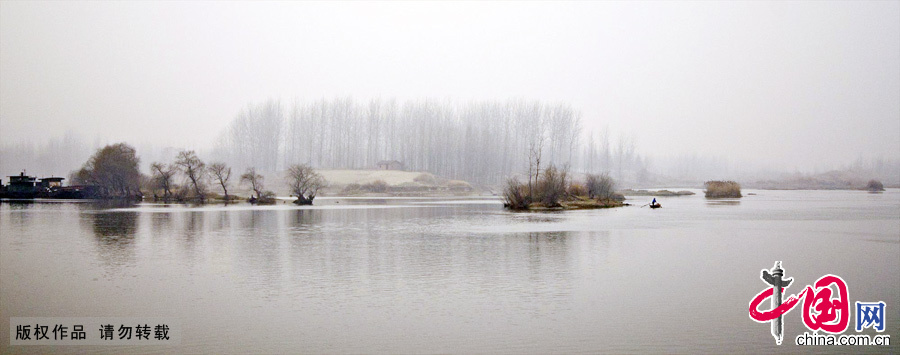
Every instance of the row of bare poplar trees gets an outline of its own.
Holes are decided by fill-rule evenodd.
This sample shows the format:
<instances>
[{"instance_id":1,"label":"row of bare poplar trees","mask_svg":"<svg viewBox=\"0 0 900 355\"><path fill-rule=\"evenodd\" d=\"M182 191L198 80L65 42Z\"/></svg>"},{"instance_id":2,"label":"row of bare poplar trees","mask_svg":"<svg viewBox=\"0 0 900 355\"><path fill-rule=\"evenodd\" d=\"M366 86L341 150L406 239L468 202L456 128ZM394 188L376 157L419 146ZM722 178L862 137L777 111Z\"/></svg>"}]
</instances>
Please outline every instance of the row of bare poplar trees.
<instances>
[{"instance_id":1,"label":"row of bare poplar trees","mask_svg":"<svg viewBox=\"0 0 900 355\"><path fill-rule=\"evenodd\" d=\"M593 135L584 140L581 113L564 103L546 103L534 100L513 99L502 101L475 101L464 103L426 99L402 102L394 99L378 99L362 102L349 98L294 103L286 107L274 99L249 105L239 113L222 134L212 155L239 168L255 166L265 171L278 171L289 162L302 162L318 168L372 168L381 160L396 160L404 164L407 170L426 171L447 177L479 183L497 184L514 174L523 174L529 169L524 163L532 147L539 144L546 163L569 166L580 171L610 171L635 170L642 160L635 150L634 140L621 138L618 145L611 144L609 134Z\"/></svg>"},{"instance_id":2,"label":"row of bare poplar trees","mask_svg":"<svg viewBox=\"0 0 900 355\"><path fill-rule=\"evenodd\" d=\"M167 202L171 200L205 202L209 196L209 185L212 184L223 191L223 200L227 202L235 198L228 193L232 175L232 168L222 162L207 164L199 158L193 150L184 150L179 153L173 163L154 162L150 165L151 173L148 187L156 200L162 199ZM286 173L288 186L296 199L293 203L302 204L311 204L319 190L326 186L325 179L307 164L296 164L289 167ZM249 167L240 177L240 183L247 183L255 195L250 197L250 202L269 203L274 203L275 193L264 188L264 176L256 171L256 167ZM177 175L182 175L184 183L179 187L175 182Z\"/></svg>"}]
</instances>

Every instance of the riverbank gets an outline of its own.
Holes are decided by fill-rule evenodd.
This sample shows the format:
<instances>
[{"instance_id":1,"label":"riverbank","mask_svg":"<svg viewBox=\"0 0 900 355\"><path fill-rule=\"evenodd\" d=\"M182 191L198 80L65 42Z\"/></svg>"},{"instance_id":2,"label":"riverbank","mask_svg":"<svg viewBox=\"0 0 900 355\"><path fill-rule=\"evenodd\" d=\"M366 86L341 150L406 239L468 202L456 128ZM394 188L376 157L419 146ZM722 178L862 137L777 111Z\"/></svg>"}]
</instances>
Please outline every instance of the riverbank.
<instances>
[{"instance_id":1,"label":"riverbank","mask_svg":"<svg viewBox=\"0 0 900 355\"><path fill-rule=\"evenodd\" d=\"M411 171L367 169L363 170L343 170L321 170L317 171L328 181L328 187L322 191L323 195L368 196L372 197L389 196L409 196L413 197L432 196L464 196L476 193L476 189L467 181L449 179L424 172Z\"/></svg>"},{"instance_id":2,"label":"riverbank","mask_svg":"<svg viewBox=\"0 0 900 355\"><path fill-rule=\"evenodd\" d=\"M642 196L665 197L669 197L684 196L695 195L695 193L690 191L684 190L678 191L676 192L668 190L657 190L659 191L641 190L626 189L617 192L620 194L626 196Z\"/></svg>"}]
</instances>

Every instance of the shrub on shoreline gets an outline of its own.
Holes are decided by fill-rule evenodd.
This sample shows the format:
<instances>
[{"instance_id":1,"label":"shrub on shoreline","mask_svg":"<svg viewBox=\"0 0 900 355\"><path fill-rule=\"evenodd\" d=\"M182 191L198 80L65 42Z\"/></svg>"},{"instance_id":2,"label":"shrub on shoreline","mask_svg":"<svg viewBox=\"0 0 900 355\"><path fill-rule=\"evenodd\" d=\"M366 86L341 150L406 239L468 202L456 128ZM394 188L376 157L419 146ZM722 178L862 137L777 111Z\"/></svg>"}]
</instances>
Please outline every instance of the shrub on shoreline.
<instances>
[{"instance_id":1,"label":"shrub on shoreline","mask_svg":"<svg viewBox=\"0 0 900 355\"><path fill-rule=\"evenodd\" d=\"M867 190L875 192L880 191L885 191L883 184L880 181L872 179L867 184L866 188Z\"/></svg>"},{"instance_id":2,"label":"shrub on shoreline","mask_svg":"<svg viewBox=\"0 0 900 355\"><path fill-rule=\"evenodd\" d=\"M373 193L384 193L388 191L388 185L385 181L381 180L377 180L373 182L361 185L360 188L362 190Z\"/></svg>"},{"instance_id":3,"label":"shrub on shoreline","mask_svg":"<svg viewBox=\"0 0 900 355\"><path fill-rule=\"evenodd\" d=\"M511 178L507 180L507 185L504 191L504 207L515 210L520 210L527 209L531 199L527 197L528 194L527 187L519 182L517 178Z\"/></svg>"},{"instance_id":4,"label":"shrub on shoreline","mask_svg":"<svg viewBox=\"0 0 900 355\"><path fill-rule=\"evenodd\" d=\"M704 185L706 189L705 193L705 197L710 198L738 198L742 197L740 184L733 181L707 181Z\"/></svg>"},{"instance_id":5,"label":"shrub on shoreline","mask_svg":"<svg viewBox=\"0 0 900 355\"><path fill-rule=\"evenodd\" d=\"M586 181L587 193L590 198L605 199L612 199L615 195L615 183L611 177L605 173L603 174L588 174L586 177Z\"/></svg>"}]
</instances>

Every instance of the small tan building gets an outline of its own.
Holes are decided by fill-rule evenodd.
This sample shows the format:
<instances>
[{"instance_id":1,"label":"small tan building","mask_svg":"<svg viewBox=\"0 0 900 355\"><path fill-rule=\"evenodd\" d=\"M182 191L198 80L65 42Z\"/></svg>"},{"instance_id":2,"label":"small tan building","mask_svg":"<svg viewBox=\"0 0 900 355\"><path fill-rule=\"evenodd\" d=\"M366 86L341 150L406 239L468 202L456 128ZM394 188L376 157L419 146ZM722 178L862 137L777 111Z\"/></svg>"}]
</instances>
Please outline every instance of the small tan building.
<instances>
[{"instance_id":1,"label":"small tan building","mask_svg":"<svg viewBox=\"0 0 900 355\"><path fill-rule=\"evenodd\" d=\"M403 170L405 169L404 165L400 161L394 160L383 160L376 163L376 168L380 170Z\"/></svg>"}]
</instances>

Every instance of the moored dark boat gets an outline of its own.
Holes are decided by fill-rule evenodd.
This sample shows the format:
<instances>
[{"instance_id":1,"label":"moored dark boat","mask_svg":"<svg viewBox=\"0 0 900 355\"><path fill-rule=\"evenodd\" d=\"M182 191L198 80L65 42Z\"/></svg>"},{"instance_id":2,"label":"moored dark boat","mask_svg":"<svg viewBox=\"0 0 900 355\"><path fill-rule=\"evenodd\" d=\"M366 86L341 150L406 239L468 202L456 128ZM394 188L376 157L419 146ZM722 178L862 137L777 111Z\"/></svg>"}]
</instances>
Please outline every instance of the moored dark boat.
<instances>
[{"instance_id":1,"label":"moored dark boat","mask_svg":"<svg viewBox=\"0 0 900 355\"><path fill-rule=\"evenodd\" d=\"M65 199L88 199L97 197L97 189L93 186L63 186L62 181L66 179L59 177L50 177L38 179L37 177L27 176L24 171L17 176L9 176L9 185L3 185L0 179L0 198L5 199L29 199L42 198Z\"/></svg>"},{"instance_id":2,"label":"moored dark boat","mask_svg":"<svg viewBox=\"0 0 900 355\"><path fill-rule=\"evenodd\" d=\"M651 204L650 207L654 209L659 208L661 208L661 204L657 203L655 204Z\"/></svg>"}]
</instances>

